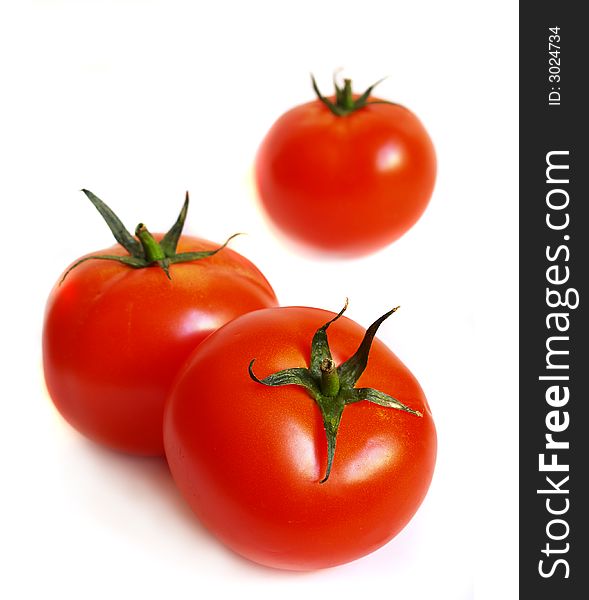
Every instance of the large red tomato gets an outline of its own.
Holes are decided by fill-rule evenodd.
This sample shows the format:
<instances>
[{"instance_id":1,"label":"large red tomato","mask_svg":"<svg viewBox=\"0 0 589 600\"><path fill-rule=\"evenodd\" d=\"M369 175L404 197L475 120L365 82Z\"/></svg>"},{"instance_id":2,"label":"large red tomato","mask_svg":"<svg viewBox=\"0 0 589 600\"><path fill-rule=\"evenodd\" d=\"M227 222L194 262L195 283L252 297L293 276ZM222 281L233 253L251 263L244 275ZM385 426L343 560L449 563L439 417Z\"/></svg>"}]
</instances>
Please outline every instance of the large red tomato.
<instances>
[{"instance_id":1,"label":"large red tomato","mask_svg":"<svg viewBox=\"0 0 589 600\"><path fill-rule=\"evenodd\" d=\"M291 109L279 118L271 128L260 146L255 165L256 180L260 199L265 211L278 228L297 242L317 250L340 256L357 256L370 253L394 241L406 232L419 218L427 206L433 190L436 172L436 158L431 140L420 120L407 108L369 96L373 86L362 96L352 95L350 81L346 80L345 86L337 89L336 98L324 98L315 87L319 99Z\"/></svg>"},{"instance_id":2,"label":"large red tomato","mask_svg":"<svg viewBox=\"0 0 589 600\"><path fill-rule=\"evenodd\" d=\"M259 310L238 318L211 335L191 356L173 386L164 417L164 437L167 460L182 494L203 523L234 551L254 561L276 568L306 570L333 566L361 557L386 543L406 525L422 502L431 480L436 456L436 431L425 396L413 375L385 345L375 339L365 371L367 356L375 332L387 313L367 331L346 317L332 324L327 343L326 330L333 313L313 308L291 307Z\"/></svg>"},{"instance_id":3,"label":"large red tomato","mask_svg":"<svg viewBox=\"0 0 589 600\"><path fill-rule=\"evenodd\" d=\"M165 264L169 277L158 262L140 269L108 259L87 259L91 255L134 258L120 245L89 255L56 284L48 298L43 333L43 357L45 377L49 393L60 413L77 429L91 439L116 449L138 454L153 455L163 454L162 427L164 401L175 375L192 350L213 331L232 319L248 311L276 305L274 292L259 270L245 258L227 247L217 252L218 244L183 235L174 249L176 258L187 252L215 253L198 260ZM130 243L128 234L123 241Z\"/></svg>"}]
</instances>

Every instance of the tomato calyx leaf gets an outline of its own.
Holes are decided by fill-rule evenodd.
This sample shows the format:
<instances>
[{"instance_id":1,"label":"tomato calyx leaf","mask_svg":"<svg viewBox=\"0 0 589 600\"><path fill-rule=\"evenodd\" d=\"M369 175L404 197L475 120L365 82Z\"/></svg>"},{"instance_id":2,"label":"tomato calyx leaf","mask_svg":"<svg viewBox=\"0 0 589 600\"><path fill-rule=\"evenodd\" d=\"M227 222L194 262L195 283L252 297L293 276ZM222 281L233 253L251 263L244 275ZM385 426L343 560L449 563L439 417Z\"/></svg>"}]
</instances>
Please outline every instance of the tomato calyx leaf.
<instances>
[{"instance_id":1,"label":"tomato calyx leaf","mask_svg":"<svg viewBox=\"0 0 589 600\"><path fill-rule=\"evenodd\" d=\"M372 343L380 325L400 307L394 308L383 315L368 328L356 352L338 368L332 358L326 330L343 315L348 305L347 298L345 305L335 317L316 330L311 343L311 351L310 368L298 367L281 370L261 379L256 376L253 370L255 359L251 360L248 369L251 379L257 383L272 387L295 385L303 387L320 408L327 440L327 465L325 474L320 483L325 483L328 479L332 469L336 446L337 434L345 406L364 400L383 407L397 409L422 418L422 413L409 407L395 398L381 391L371 388L358 388L354 386L366 368Z\"/></svg>"},{"instance_id":2,"label":"tomato calyx leaf","mask_svg":"<svg viewBox=\"0 0 589 600\"><path fill-rule=\"evenodd\" d=\"M370 86L359 96L355 99L352 90L352 83L351 79L344 79L343 86L338 84L335 77L333 81L335 90L334 96L334 100L332 100L321 93L313 74L311 74L312 87L317 97L335 116L342 117L346 116L369 105L376 104L388 104L396 106L401 105L385 100L369 100L370 96L374 88L384 80L384 78L376 82Z\"/></svg>"},{"instance_id":3,"label":"tomato calyx leaf","mask_svg":"<svg viewBox=\"0 0 589 600\"><path fill-rule=\"evenodd\" d=\"M410 408L388 394L372 388L353 388L347 390L344 395L346 404L354 403L362 400L366 400L375 404L388 408L395 408L409 413L419 417L423 416L421 412Z\"/></svg>"},{"instance_id":4,"label":"tomato calyx leaf","mask_svg":"<svg viewBox=\"0 0 589 600\"><path fill-rule=\"evenodd\" d=\"M110 207L89 190L84 189L80 190L85 194L99 212L110 229L117 242L124 247L131 256L144 258L143 249L139 241L135 239L125 227L118 217Z\"/></svg>"},{"instance_id":5,"label":"tomato calyx leaf","mask_svg":"<svg viewBox=\"0 0 589 600\"><path fill-rule=\"evenodd\" d=\"M135 228L135 237L128 231L113 210L94 194L88 190L84 189L82 191L96 208L108 226L115 239L130 255L124 256L108 254L99 254L87 256L80 259L67 269L60 281L60 285L72 270L88 260L110 260L137 269L149 267L155 265L161 268L167 277L171 280L169 269L170 265L179 263L195 261L212 256L224 249L231 240L241 234L237 233L229 237L224 243L214 250L177 253L177 247L185 224L189 203L189 196L187 192L180 212L174 224L158 243L142 222Z\"/></svg>"},{"instance_id":6,"label":"tomato calyx leaf","mask_svg":"<svg viewBox=\"0 0 589 600\"><path fill-rule=\"evenodd\" d=\"M252 359L248 367L249 376L256 382L268 386L298 385L305 388L317 402L321 394L320 389L315 379L307 368L296 368L286 369L272 374L261 380L253 373L253 366L256 359Z\"/></svg>"}]
</instances>

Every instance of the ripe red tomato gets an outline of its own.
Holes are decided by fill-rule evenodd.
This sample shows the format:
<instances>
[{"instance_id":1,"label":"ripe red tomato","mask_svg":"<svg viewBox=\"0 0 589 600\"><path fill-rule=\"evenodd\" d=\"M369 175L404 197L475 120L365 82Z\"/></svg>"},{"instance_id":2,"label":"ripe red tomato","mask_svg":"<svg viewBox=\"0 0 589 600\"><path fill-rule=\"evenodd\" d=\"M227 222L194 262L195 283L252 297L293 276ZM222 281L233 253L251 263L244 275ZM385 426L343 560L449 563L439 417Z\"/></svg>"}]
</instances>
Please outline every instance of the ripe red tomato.
<instances>
[{"instance_id":1,"label":"ripe red tomato","mask_svg":"<svg viewBox=\"0 0 589 600\"><path fill-rule=\"evenodd\" d=\"M249 261L228 247L213 255L193 262L182 262L169 266L170 280L157 265L137 269L111 260L88 260L75 267L53 288L47 303L43 334L43 360L46 383L53 402L68 422L89 438L116 449L143 455L163 454L162 425L164 401L177 371L194 348L215 329L245 312L278 304L273 290L258 269ZM213 251L219 246L198 238L183 236L179 241L177 252ZM88 256L104 255L129 256L121 245Z\"/></svg>"},{"instance_id":2,"label":"ripe red tomato","mask_svg":"<svg viewBox=\"0 0 589 600\"><path fill-rule=\"evenodd\" d=\"M423 500L432 477L436 452L436 435L431 413L419 383L401 361L380 341L374 340L367 367L357 382L394 396L408 412L393 403L386 406L358 399L368 393L365 388L343 408L330 474L328 466L328 431L333 421L329 409L326 416L304 387L284 384L308 377L306 367L330 362L310 359L309 346L316 330L335 315L312 307L266 308L238 318L211 335L190 357L172 388L164 416L164 438L166 454L174 478L186 500L204 524L235 552L262 564L283 569L306 570L328 567L354 560L384 545L407 524ZM343 317L328 330L333 361L338 364L352 355L365 334L363 327ZM264 380L268 388L248 377L248 364L255 357L254 377L282 372ZM341 365L338 370L342 391L345 379Z\"/></svg>"},{"instance_id":3,"label":"ripe red tomato","mask_svg":"<svg viewBox=\"0 0 589 600\"><path fill-rule=\"evenodd\" d=\"M319 98L290 110L280 117L268 132L258 151L255 169L258 190L262 205L272 222L283 232L297 242L317 250L340 256L358 256L370 253L387 245L400 237L417 221L427 206L433 190L436 172L435 152L429 136L419 119L407 108L369 96L373 86L361 96L351 94L351 83L347 79L345 87L337 89L336 98L328 99L321 96L315 85Z\"/></svg>"}]
</instances>

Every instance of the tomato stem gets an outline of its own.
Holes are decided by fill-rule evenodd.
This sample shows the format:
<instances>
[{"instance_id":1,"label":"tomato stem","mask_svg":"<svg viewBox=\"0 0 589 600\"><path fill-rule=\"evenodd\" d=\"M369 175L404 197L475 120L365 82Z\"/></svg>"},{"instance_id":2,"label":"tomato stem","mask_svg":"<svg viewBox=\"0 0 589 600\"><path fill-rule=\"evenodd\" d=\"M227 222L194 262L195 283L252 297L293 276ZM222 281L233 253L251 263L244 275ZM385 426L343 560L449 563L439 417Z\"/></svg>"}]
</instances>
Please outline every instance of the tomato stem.
<instances>
[{"instance_id":1,"label":"tomato stem","mask_svg":"<svg viewBox=\"0 0 589 600\"><path fill-rule=\"evenodd\" d=\"M327 337L327 329L342 316L347 307L347 299L344 307L338 314L316 330L311 343L311 359L309 368L295 367L278 371L262 379L258 378L253 371L254 358L250 361L248 371L252 380L259 384L270 386L296 385L305 388L318 405L322 416L327 442L327 464L325 476L319 483L324 483L329 479L335 454L336 440L339 426L345 406L362 401L367 401L383 407L396 409L419 417L423 416L421 412L411 408L384 392L371 388L355 388L356 383L366 368L371 346L378 328L398 307L387 312L378 319L367 329L357 350L350 358L338 367L332 358Z\"/></svg>"},{"instance_id":2,"label":"tomato stem","mask_svg":"<svg viewBox=\"0 0 589 600\"><path fill-rule=\"evenodd\" d=\"M129 254L128 256L113 254L95 254L84 257L76 262L66 270L60 282L60 286L72 269L89 260L108 260L117 262L135 269L145 268L157 264L171 281L170 265L175 264L197 261L214 255L225 248L231 239L240 234L235 234L231 236L221 245L214 250L183 252L178 253L177 248L182 232L187 213L189 202L189 196L187 191L181 211L175 223L159 243L141 222L135 230L135 239L112 210L106 204L90 191L83 189L84 193L102 216L116 240Z\"/></svg>"},{"instance_id":3,"label":"tomato stem","mask_svg":"<svg viewBox=\"0 0 589 600\"><path fill-rule=\"evenodd\" d=\"M320 367L321 373L321 378L320 387L323 395L332 398L338 395L340 388L340 383L335 362L330 358L325 358L322 362Z\"/></svg>"},{"instance_id":4,"label":"tomato stem","mask_svg":"<svg viewBox=\"0 0 589 600\"><path fill-rule=\"evenodd\" d=\"M144 250L146 260L151 263L163 260L166 258L165 254L160 245L154 238L143 223L140 223L135 230L135 234L138 238Z\"/></svg>"},{"instance_id":5,"label":"tomato stem","mask_svg":"<svg viewBox=\"0 0 589 600\"><path fill-rule=\"evenodd\" d=\"M335 91L334 100L329 99L322 94L313 75L311 75L312 86L318 98L335 116L344 117L351 114L360 109L372 104L388 104L398 106L394 103L384 100L370 100L371 94L375 86L379 84L381 80L370 86L360 95L356 98L354 98L351 79L344 79L344 86L339 86L334 78L334 83Z\"/></svg>"},{"instance_id":6,"label":"tomato stem","mask_svg":"<svg viewBox=\"0 0 589 600\"><path fill-rule=\"evenodd\" d=\"M355 107L355 104L352 91L352 83L351 79L344 79L344 84L342 96L342 108L346 111L353 111Z\"/></svg>"}]
</instances>

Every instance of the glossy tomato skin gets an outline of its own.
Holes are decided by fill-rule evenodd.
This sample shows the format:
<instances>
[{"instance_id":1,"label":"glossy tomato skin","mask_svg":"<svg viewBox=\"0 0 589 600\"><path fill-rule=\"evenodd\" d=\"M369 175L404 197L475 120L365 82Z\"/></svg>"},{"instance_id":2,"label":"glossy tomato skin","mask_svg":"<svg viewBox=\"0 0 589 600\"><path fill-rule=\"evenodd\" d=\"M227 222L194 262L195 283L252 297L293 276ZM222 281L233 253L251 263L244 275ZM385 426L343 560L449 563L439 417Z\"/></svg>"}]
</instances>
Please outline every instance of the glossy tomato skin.
<instances>
[{"instance_id":1,"label":"glossy tomato skin","mask_svg":"<svg viewBox=\"0 0 589 600\"><path fill-rule=\"evenodd\" d=\"M399 238L419 219L431 198L436 174L436 159L433 144L423 125L411 111L399 105L385 104L368 105L346 116L335 116L321 101L317 100L294 108L280 117L267 134L258 152L255 167L257 186L262 205L273 223L283 232L302 245L330 254L350 257L368 254L389 244Z\"/></svg>"},{"instance_id":2,"label":"glossy tomato skin","mask_svg":"<svg viewBox=\"0 0 589 600\"><path fill-rule=\"evenodd\" d=\"M49 394L59 411L71 425L93 440L115 449L141 455L159 455L163 453L162 426L164 400L177 371L195 347L213 331L228 321L246 312L278 304L273 290L258 269L249 261L228 247L215 255L198 261L171 265L171 281L158 266L136 269L108 260L90 260L73 269L61 284L55 284L47 303L43 334L43 359L45 378ZM183 235L177 251L213 250L217 244ZM122 247L116 246L95 254L126 254Z\"/></svg>"},{"instance_id":3,"label":"glossy tomato skin","mask_svg":"<svg viewBox=\"0 0 589 600\"><path fill-rule=\"evenodd\" d=\"M252 560L271 567L294 570L312 570L340 564L359 558L385 544L406 525L422 502L431 481L436 455L436 434L430 410L418 382L396 356L377 339L374 343L367 368L357 387L373 387L386 392L424 414L422 418L393 409L384 408L364 401L345 407L338 435L333 469L327 482L320 483L326 468L326 439L318 407L302 388L291 386L268 388L250 380L247 370L249 361L255 357L254 371L261 377L285 368L308 365L310 342L315 330L335 315L311 308L292 307L260 310L242 316L210 336L187 361L173 387L165 409L164 432L166 455L174 478L186 500L204 524L234 551ZM365 331L350 319L342 318L328 330L332 356L339 364L354 353Z\"/></svg>"}]
</instances>

